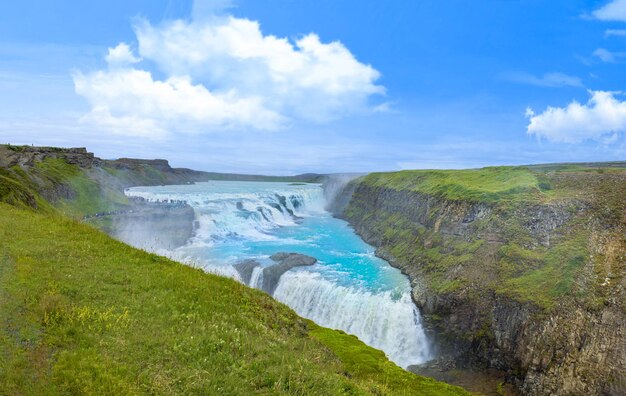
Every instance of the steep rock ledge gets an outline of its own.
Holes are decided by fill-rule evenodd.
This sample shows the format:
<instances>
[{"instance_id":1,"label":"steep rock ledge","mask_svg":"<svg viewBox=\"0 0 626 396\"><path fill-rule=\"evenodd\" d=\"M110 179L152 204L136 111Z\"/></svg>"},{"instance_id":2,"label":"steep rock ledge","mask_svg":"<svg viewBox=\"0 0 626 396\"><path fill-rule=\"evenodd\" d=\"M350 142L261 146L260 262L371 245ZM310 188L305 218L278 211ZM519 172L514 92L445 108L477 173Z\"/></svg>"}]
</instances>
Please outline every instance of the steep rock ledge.
<instances>
[{"instance_id":1,"label":"steep rock ledge","mask_svg":"<svg viewBox=\"0 0 626 396\"><path fill-rule=\"evenodd\" d=\"M18 165L24 167L32 167L37 163L49 158L59 158L63 159L69 164L76 165L87 168L92 166L94 162L99 163L99 159L95 158L93 153L87 152L86 148L65 148L49 147L27 146L0 145L0 167L9 168Z\"/></svg>"},{"instance_id":2,"label":"steep rock ledge","mask_svg":"<svg viewBox=\"0 0 626 396\"><path fill-rule=\"evenodd\" d=\"M507 371L509 381L526 394L623 394L626 390L626 307L624 295L624 270L626 254L625 197L626 179L624 172L602 173L540 174L552 191L530 191L515 199L497 200L455 199L403 189L381 187L367 178L358 181L349 204L342 214L365 240L378 248L377 253L409 276L413 287L413 298L424 314L430 332L439 346L441 356L459 367L488 367Z\"/></svg>"}]
</instances>

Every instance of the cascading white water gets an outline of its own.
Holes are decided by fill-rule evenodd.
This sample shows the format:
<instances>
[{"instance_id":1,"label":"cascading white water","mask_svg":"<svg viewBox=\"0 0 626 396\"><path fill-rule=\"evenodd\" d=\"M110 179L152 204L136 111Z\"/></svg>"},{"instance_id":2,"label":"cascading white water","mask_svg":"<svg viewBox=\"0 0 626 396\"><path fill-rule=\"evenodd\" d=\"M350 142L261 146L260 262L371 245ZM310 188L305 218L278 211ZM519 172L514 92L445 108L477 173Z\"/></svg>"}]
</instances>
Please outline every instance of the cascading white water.
<instances>
[{"instance_id":1,"label":"cascading white water","mask_svg":"<svg viewBox=\"0 0 626 396\"><path fill-rule=\"evenodd\" d=\"M245 259L252 259L261 263L247 275L250 287L263 288L263 268L273 264L269 256L280 251L296 252L316 257L319 261L315 266L292 269L281 276L273 295L278 300L290 306L299 314L324 326L343 330L357 336L366 343L384 351L391 360L404 367L425 362L430 358L428 343L421 324L420 315L410 297L410 286L406 277L373 254L373 248L362 241L346 223L330 216L325 210L326 201L320 185L292 185L284 183L226 182L210 182L183 186L142 187L127 190L128 195L141 197L149 201L185 201L194 208L199 228L187 245L171 252L170 256L203 268L207 271L244 281L233 265Z\"/></svg>"},{"instance_id":2,"label":"cascading white water","mask_svg":"<svg viewBox=\"0 0 626 396\"><path fill-rule=\"evenodd\" d=\"M288 305L300 315L310 319L323 326L343 330L358 337L367 344L387 352L392 360L402 367L427 361L429 357L429 348L421 323L419 313L411 300L409 292L405 292L398 298L393 296L393 292L373 293L336 285L324 279L318 274L306 271L286 272L281 278L278 286L273 295L276 299Z\"/></svg>"},{"instance_id":3,"label":"cascading white water","mask_svg":"<svg viewBox=\"0 0 626 396\"><path fill-rule=\"evenodd\" d=\"M126 190L127 195L142 198L150 202L184 201L196 209L199 228L193 243L209 243L235 237L254 240L272 240L276 238L270 233L273 228L296 225L297 218L308 216L312 213L324 213L324 197L322 189L301 188L294 186L290 189L269 190L243 193L237 192L209 192L193 191L193 187L203 187L207 183L199 183L191 186L172 186L162 187L166 191L155 192L143 187L131 188ZM192 192L187 191L179 187L188 187ZM211 182L207 184L214 184L218 182Z\"/></svg>"},{"instance_id":4,"label":"cascading white water","mask_svg":"<svg viewBox=\"0 0 626 396\"><path fill-rule=\"evenodd\" d=\"M263 267L259 266L254 268L252 274L251 279L249 283L249 286L260 289L262 288L263 280Z\"/></svg>"}]
</instances>

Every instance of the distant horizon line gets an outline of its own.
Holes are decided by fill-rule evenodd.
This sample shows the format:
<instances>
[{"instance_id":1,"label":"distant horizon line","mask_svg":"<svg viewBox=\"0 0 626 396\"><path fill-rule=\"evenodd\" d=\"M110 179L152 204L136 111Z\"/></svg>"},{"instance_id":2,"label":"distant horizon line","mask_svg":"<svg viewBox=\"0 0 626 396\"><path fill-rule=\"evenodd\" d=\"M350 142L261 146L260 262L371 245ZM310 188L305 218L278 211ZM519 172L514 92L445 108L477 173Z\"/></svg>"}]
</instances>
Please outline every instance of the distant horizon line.
<instances>
[{"instance_id":1,"label":"distant horizon line","mask_svg":"<svg viewBox=\"0 0 626 396\"><path fill-rule=\"evenodd\" d=\"M387 170L377 170L366 172L347 171L343 172L318 172L312 171L300 173L286 174L276 174L256 173L208 170L191 168L182 166L172 167L169 159L152 157L148 158L134 157L129 157L107 158L95 157L103 160L112 161L126 159L135 160L150 161L159 160L166 161L172 169L187 169L201 172L228 175L271 177L294 177L308 175L314 176L337 175L342 175L361 176L373 173L388 173L408 171L445 171L474 170L490 168L509 167L529 167L558 166L575 165L587 167L591 167L601 165L607 166L626 167L626 159L610 161L551 162L532 163L515 165L490 165L473 167L451 168L418 168ZM83 149L95 156L95 153L90 151L86 146L82 146L70 147L28 144L22 144L2 143L0 146L12 147L48 148L55 149L72 150Z\"/></svg>"}]
</instances>

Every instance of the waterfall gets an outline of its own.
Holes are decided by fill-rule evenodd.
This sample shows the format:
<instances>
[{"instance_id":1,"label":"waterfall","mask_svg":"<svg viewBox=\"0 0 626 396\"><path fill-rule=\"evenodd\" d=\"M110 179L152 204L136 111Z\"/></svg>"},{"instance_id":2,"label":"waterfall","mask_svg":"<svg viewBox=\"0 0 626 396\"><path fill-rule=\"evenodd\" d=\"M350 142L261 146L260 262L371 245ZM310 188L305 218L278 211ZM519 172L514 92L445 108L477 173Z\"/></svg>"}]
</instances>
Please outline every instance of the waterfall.
<instances>
[{"instance_id":1,"label":"waterfall","mask_svg":"<svg viewBox=\"0 0 626 396\"><path fill-rule=\"evenodd\" d=\"M324 212L325 200L323 190L317 185L293 186L289 188L275 189L263 189L259 191L243 193L237 192L216 192L208 193L201 188L212 185L210 183L201 183L191 186L168 186L161 192L155 192L143 187L126 189L126 195L142 198L149 202L169 202L184 201L196 209L199 228L196 232L196 237L190 242L205 245L227 239L238 238L256 240L271 240L275 239L271 234L272 230L278 227L296 225L299 218L306 217L312 214ZM178 189L175 187L194 187L200 191L196 193Z\"/></svg>"},{"instance_id":2,"label":"waterfall","mask_svg":"<svg viewBox=\"0 0 626 396\"><path fill-rule=\"evenodd\" d=\"M392 291L374 293L336 285L324 279L316 273L305 271L294 271L283 274L273 297L291 307L300 315L310 319L323 326L343 330L358 337L366 344L385 351L390 359L402 367L425 362L429 359L429 347L421 323L420 316L410 297L410 292L406 291L399 296L394 296Z\"/></svg>"},{"instance_id":3,"label":"waterfall","mask_svg":"<svg viewBox=\"0 0 626 396\"><path fill-rule=\"evenodd\" d=\"M169 256L211 272L226 276L259 289L264 287L263 271L275 264L269 257L280 251L296 252L311 255L319 260L318 264L305 268L291 269L281 275L272 296L294 309L298 314L326 327L342 330L355 335L367 344L384 351L391 360L403 367L424 362L430 359L429 347L421 322L420 314L410 297L411 287L406 277L373 254L373 248L362 241L345 222L331 217L325 208L327 203L324 191L319 184L303 184L244 182L216 182L180 186L140 187L128 189L126 194L154 202L184 201L194 208L197 225L195 235L186 245L171 252ZM336 193L347 179L334 183Z\"/></svg>"},{"instance_id":4,"label":"waterfall","mask_svg":"<svg viewBox=\"0 0 626 396\"><path fill-rule=\"evenodd\" d=\"M253 269L252 276L250 281L249 286L259 289L261 289L263 284L263 268L260 266L258 266Z\"/></svg>"}]
</instances>

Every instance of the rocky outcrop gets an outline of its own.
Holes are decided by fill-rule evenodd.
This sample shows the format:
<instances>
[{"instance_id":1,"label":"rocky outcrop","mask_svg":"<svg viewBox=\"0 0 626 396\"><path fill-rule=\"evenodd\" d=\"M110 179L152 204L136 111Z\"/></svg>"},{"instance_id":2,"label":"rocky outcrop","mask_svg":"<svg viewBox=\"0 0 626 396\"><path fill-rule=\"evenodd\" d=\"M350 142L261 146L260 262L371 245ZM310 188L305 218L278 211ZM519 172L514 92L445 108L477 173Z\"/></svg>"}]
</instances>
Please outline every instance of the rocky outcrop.
<instances>
[{"instance_id":1,"label":"rocky outcrop","mask_svg":"<svg viewBox=\"0 0 626 396\"><path fill-rule=\"evenodd\" d=\"M88 168L99 162L99 159L95 158L93 153L88 152L86 148L67 148L47 147L25 146L0 145L0 167L9 168L14 166L31 167L36 163L50 158L57 159L62 159L69 164L76 165L84 168Z\"/></svg>"},{"instance_id":2,"label":"rocky outcrop","mask_svg":"<svg viewBox=\"0 0 626 396\"><path fill-rule=\"evenodd\" d=\"M241 281L247 285L250 285L254 268L261 266L258 261L250 259L246 259L234 265L234 267L237 271L240 277Z\"/></svg>"},{"instance_id":3,"label":"rocky outcrop","mask_svg":"<svg viewBox=\"0 0 626 396\"><path fill-rule=\"evenodd\" d=\"M617 395L626 393L626 315L624 270L626 263L626 213L624 205L626 178L623 174L557 174L550 176L553 184L561 187L562 198L543 201L523 199L500 202L482 202L475 200L452 200L419 192L373 186L360 180L355 187L349 204L341 214L367 242L377 246L377 253L409 276L412 284L414 301L424 314L426 325L448 367L492 368L505 371L508 382L527 395L560 394L604 394ZM546 284L547 291L536 287L537 283ZM584 253L571 253L580 248Z\"/></svg>"},{"instance_id":4,"label":"rocky outcrop","mask_svg":"<svg viewBox=\"0 0 626 396\"><path fill-rule=\"evenodd\" d=\"M317 259L305 255L294 253L278 253L271 256L270 259L277 263L263 269L263 280L262 289L272 296L279 282L281 276L286 272L293 268L300 266L309 266L316 263Z\"/></svg>"},{"instance_id":5,"label":"rocky outcrop","mask_svg":"<svg viewBox=\"0 0 626 396\"><path fill-rule=\"evenodd\" d=\"M316 258L302 254L294 253L279 252L269 257L275 264L270 265L263 268L261 289L271 295L273 294L277 286L282 275L293 268L301 266L309 266L313 265L317 262ZM244 260L234 266L244 283L249 284L255 267L262 265L258 261L252 260Z\"/></svg>"}]
</instances>

